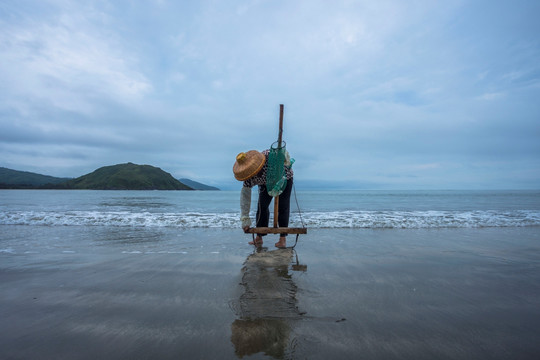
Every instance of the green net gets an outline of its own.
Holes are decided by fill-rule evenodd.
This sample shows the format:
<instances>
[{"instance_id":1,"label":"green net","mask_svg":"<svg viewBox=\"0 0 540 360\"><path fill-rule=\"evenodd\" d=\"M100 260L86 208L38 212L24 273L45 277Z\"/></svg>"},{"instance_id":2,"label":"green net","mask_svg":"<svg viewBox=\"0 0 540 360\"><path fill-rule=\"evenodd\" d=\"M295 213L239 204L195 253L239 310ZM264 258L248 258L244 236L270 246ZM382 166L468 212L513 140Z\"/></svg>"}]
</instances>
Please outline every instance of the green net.
<instances>
[{"instance_id":1,"label":"green net","mask_svg":"<svg viewBox=\"0 0 540 360\"><path fill-rule=\"evenodd\" d=\"M266 184L268 194L273 197L278 196L283 192L287 184L286 174L285 172L284 165L286 158L286 149L284 141L282 146L276 142L271 146L268 156Z\"/></svg>"}]
</instances>

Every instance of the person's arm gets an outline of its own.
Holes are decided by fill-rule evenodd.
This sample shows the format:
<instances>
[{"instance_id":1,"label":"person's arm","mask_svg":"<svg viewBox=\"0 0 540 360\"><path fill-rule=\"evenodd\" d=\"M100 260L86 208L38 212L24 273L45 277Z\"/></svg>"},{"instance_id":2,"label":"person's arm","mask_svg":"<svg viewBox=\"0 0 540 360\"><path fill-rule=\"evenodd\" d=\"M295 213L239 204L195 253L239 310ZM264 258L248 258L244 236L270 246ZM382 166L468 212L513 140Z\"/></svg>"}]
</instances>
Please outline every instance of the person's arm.
<instances>
[{"instance_id":1,"label":"person's arm","mask_svg":"<svg viewBox=\"0 0 540 360\"><path fill-rule=\"evenodd\" d=\"M251 220L249 216L250 211L251 199L251 194L252 190L250 187L244 186L243 186L241 191L240 202L241 215L240 219L242 222L242 228L245 230L251 226Z\"/></svg>"}]
</instances>

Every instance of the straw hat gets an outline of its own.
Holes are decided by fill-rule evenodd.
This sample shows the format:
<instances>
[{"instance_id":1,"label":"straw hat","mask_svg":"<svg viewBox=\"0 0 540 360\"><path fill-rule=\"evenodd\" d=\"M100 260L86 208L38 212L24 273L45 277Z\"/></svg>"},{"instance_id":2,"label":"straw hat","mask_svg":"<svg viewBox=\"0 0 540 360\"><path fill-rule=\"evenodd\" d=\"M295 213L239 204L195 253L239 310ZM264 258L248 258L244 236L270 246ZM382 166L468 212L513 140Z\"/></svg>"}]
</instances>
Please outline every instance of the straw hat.
<instances>
[{"instance_id":1,"label":"straw hat","mask_svg":"<svg viewBox=\"0 0 540 360\"><path fill-rule=\"evenodd\" d=\"M242 181L246 180L254 176L261 170L265 163L265 156L260 152L255 150L251 150L246 153L242 152L237 155L235 165L234 163L233 169L234 175L237 180Z\"/></svg>"}]
</instances>

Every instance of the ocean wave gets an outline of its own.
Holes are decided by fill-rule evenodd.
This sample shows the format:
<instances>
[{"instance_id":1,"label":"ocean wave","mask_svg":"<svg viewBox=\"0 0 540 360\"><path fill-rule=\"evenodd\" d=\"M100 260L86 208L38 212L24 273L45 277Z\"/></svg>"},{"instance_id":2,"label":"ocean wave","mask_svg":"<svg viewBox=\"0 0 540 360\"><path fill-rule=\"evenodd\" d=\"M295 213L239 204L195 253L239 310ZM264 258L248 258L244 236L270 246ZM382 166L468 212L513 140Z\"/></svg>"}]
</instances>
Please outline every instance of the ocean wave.
<instances>
[{"instance_id":1,"label":"ocean wave","mask_svg":"<svg viewBox=\"0 0 540 360\"><path fill-rule=\"evenodd\" d=\"M298 213L291 214L290 227L325 228L407 229L422 228L463 228L540 226L540 211L522 210L510 211L355 211L311 212L303 213L300 218ZM80 226L153 227L204 228L240 228L239 213L201 213L197 212L175 213L127 212L72 211L60 212L34 211L13 211L0 213L0 225Z\"/></svg>"},{"instance_id":2,"label":"ocean wave","mask_svg":"<svg viewBox=\"0 0 540 360\"><path fill-rule=\"evenodd\" d=\"M304 220L307 227L334 228L345 228L398 229L431 228L463 228L540 226L540 211L534 211L412 211L343 211L343 212L321 213L310 213Z\"/></svg>"}]
</instances>

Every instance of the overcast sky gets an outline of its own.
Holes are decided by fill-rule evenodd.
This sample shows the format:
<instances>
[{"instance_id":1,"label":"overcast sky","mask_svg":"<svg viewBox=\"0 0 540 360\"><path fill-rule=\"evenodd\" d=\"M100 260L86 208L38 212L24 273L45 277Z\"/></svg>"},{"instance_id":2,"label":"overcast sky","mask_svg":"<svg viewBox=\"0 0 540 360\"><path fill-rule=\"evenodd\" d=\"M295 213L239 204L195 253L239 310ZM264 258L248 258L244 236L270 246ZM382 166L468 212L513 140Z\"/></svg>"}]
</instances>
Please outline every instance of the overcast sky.
<instances>
[{"instance_id":1,"label":"overcast sky","mask_svg":"<svg viewBox=\"0 0 540 360\"><path fill-rule=\"evenodd\" d=\"M129 162L158 166L178 178L184 177L223 188L239 187L231 172L237 152L268 148L278 137L279 104L285 104L284 140L293 159L297 186L315 181L353 188L429 189L540 188L540 1L377 0L353 1L282 0L222 1L125 1L9 0L0 2L0 166L56 176L77 177L103 166Z\"/></svg>"}]
</instances>

